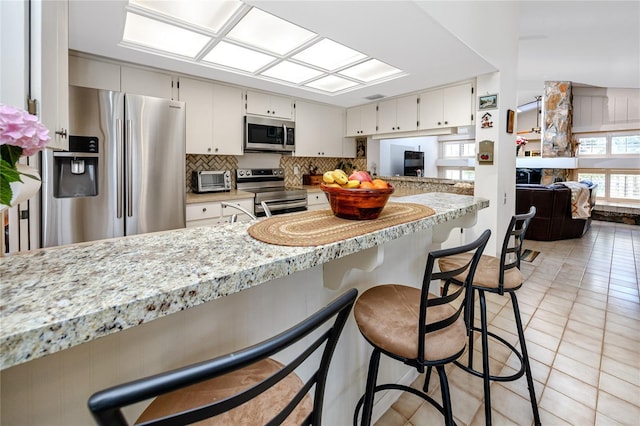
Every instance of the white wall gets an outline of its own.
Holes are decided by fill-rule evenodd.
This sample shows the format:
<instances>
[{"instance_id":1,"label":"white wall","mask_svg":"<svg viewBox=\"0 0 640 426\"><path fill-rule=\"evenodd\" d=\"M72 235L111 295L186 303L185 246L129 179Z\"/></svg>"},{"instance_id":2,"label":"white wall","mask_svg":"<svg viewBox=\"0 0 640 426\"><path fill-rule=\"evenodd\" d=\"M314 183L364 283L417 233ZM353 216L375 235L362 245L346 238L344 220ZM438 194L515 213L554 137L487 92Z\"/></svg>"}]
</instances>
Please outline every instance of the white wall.
<instances>
[{"instance_id":1,"label":"white wall","mask_svg":"<svg viewBox=\"0 0 640 426\"><path fill-rule=\"evenodd\" d=\"M463 1L460 2L420 2L420 7L495 67L498 72L478 76L476 90L477 95L498 93L498 109L492 111L494 127L490 129L480 129L480 120L476 120L476 140L491 140L495 141L494 163L490 165L482 165L475 168L476 183L475 188L475 195L488 199L491 206L478 214L478 225L466 233L466 240L474 239L485 229L492 230L492 236L485 250L489 254L498 254L501 241L511 217L515 211L515 132L511 134L506 133L506 109L516 110L516 104L518 41L519 2L485 2ZM491 22L499 25L486 24Z\"/></svg>"},{"instance_id":2,"label":"white wall","mask_svg":"<svg viewBox=\"0 0 640 426\"><path fill-rule=\"evenodd\" d=\"M389 139L382 139L378 141L380 149L379 154L379 175L386 176L403 175L404 159L404 151L407 150L425 152L425 162L424 177L437 177L438 173L436 165L436 161L438 158L438 139L435 135L427 137L416 137ZM370 150L369 155L372 155Z\"/></svg>"}]
</instances>

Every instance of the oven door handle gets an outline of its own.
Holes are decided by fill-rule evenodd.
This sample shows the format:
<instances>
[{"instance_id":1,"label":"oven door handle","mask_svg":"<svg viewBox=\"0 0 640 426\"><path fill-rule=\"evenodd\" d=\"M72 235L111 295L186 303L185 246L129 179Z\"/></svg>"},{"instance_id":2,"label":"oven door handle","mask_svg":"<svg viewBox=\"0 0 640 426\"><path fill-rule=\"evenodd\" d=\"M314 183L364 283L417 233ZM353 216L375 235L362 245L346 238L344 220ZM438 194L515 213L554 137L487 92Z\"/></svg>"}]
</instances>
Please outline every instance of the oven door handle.
<instances>
[{"instance_id":1,"label":"oven door handle","mask_svg":"<svg viewBox=\"0 0 640 426\"><path fill-rule=\"evenodd\" d=\"M281 209L301 207L307 207L307 200L270 200L268 201L264 201L260 204L264 203L267 205L269 210L273 212L273 211Z\"/></svg>"}]
</instances>

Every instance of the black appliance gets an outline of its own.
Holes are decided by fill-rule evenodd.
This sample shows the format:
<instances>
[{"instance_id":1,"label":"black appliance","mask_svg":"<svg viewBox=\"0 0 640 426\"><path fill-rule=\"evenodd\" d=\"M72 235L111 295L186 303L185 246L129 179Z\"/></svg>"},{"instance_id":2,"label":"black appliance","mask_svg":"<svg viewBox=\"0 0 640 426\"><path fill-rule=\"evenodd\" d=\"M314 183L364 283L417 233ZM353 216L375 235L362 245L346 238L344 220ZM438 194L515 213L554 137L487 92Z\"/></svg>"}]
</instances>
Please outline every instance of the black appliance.
<instances>
[{"instance_id":1,"label":"black appliance","mask_svg":"<svg viewBox=\"0 0 640 426\"><path fill-rule=\"evenodd\" d=\"M540 184L542 175L542 169L538 168L534 169L528 168L516 168L516 184Z\"/></svg>"},{"instance_id":2,"label":"black appliance","mask_svg":"<svg viewBox=\"0 0 640 426\"><path fill-rule=\"evenodd\" d=\"M424 176L424 152L418 151L404 151L404 176Z\"/></svg>"}]
</instances>

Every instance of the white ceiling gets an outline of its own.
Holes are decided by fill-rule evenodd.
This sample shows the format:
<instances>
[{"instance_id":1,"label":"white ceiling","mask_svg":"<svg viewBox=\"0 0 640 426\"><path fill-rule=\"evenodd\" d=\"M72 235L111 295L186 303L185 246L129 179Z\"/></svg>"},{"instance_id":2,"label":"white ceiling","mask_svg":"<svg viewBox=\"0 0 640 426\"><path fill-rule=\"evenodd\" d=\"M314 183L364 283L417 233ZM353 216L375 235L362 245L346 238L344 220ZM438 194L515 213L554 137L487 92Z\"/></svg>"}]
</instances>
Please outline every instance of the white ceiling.
<instances>
[{"instance_id":1,"label":"white ceiling","mask_svg":"<svg viewBox=\"0 0 640 426\"><path fill-rule=\"evenodd\" d=\"M517 34L513 36L513 26L497 20L485 24L498 36L518 37L517 93L519 106L532 101L536 95L541 95L545 80L567 80L579 85L626 88L640 88L640 1L589 1L449 2L398 0L392 1L313 1L272 1L254 0L245 2L388 63L407 72L407 76L373 86L333 96L303 90L226 71L201 66L173 58L159 56L119 46L123 31L126 0L71 0L69 8L69 46L74 50L158 68L346 107L366 103L368 96L381 95L388 97L463 80L497 70L492 63L502 63L494 51L490 55L473 48L473 40L463 40L472 37L463 28L465 16L463 8L497 8L514 12ZM447 12L446 24L433 18ZM492 14L488 13L482 19L489 22Z\"/></svg>"}]
</instances>

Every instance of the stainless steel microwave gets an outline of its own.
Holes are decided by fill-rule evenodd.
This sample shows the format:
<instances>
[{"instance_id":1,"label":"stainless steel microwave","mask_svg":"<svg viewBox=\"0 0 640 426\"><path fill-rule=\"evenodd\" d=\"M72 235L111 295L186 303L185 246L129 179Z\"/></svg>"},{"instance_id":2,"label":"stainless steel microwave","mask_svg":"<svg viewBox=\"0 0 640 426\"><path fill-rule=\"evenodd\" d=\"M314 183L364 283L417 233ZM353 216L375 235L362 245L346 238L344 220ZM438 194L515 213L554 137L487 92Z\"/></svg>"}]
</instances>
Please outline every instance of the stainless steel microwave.
<instances>
[{"instance_id":1,"label":"stainless steel microwave","mask_svg":"<svg viewBox=\"0 0 640 426\"><path fill-rule=\"evenodd\" d=\"M245 116L245 135L244 152L268 152L291 153L295 150L295 123L291 121L263 117L249 116Z\"/></svg>"},{"instance_id":2,"label":"stainless steel microwave","mask_svg":"<svg viewBox=\"0 0 640 426\"><path fill-rule=\"evenodd\" d=\"M199 193L213 192L226 191L230 191L231 187L231 173L228 171L192 171L192 188L194 192Z\"/></svg>"}]
</instances>

